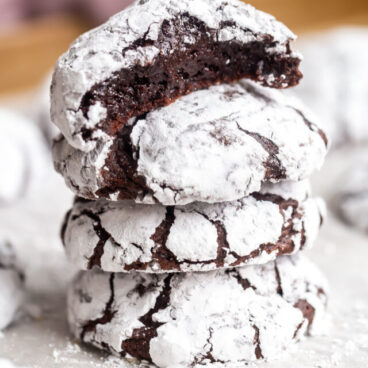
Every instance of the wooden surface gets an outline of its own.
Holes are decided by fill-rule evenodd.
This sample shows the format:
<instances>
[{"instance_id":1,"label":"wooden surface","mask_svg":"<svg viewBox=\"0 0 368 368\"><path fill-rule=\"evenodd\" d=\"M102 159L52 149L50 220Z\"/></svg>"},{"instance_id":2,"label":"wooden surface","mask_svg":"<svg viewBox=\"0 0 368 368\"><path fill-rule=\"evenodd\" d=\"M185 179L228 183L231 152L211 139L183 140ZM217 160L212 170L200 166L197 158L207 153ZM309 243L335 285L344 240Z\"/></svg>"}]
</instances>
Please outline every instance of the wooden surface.
<instances>
[{"instance_id":1,"label":"wooden surface","mask_svg":"<svg viewBox=\"0 0 368 368\"><path fill-rule=\"evenodd\" d=\"M87 29L86 25L78 19L68 16L59 16L57 17L36 20L7 30L2 34L0 34L0 94L10 93L32 87L38 84L53 67L59 55L65 51L72 40Z\"/></svg>"},{"instance_id":2,"label":"wooden surface","mask_svg":"<svg viewBox=\"0 0 368 368\"><path fill-rule=\"evenodd\" d=\"M270 13L283 22L296 33L301 33L324 29L341 24L359 24L368 25L368 0L246 0L259 9Z\"/></svg>"},{"instance_id":3,"label":"wooden surface","mask_svg":"<svg viewBox=\"0 0 368 368\"><path fill-rule=\"evenodd\" d=\"M71 42L81 33L88 29L88 24L72 16L65 15L56 17L30 21L29 22L5 31L0 34L0 95L10 94L28 89L37 85L53 67L59 55L66 50ZM299 34L315 31L343 24L353 24L368 25L368 0L247 0L253 5L276 16L280 20L284 22L295 32Z\"/></svg>"}]
</instances>

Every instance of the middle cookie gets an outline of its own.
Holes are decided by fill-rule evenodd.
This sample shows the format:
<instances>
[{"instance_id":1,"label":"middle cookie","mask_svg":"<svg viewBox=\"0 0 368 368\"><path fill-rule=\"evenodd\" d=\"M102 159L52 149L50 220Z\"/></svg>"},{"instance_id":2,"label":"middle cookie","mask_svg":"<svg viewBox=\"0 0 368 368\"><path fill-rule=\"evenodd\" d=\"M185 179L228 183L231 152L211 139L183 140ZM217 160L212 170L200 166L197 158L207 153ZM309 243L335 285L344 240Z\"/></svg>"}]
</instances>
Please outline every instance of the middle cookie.
<instances>
[{"instance_id":1,"label":"middle cookie","mask_svg":"<svg viewBox=\"0 0 368 368\"><path fill-rule=\"evenodd\" d=\"M85 270L97 267L108 272L128 272L133 270L150 273L207 271L222 268L242 266L248 264L263 264L275 259L278 255L295 253L312 245L316 237L324 215L324 203L319 199L309 198L309 185L305 182L296 183L285 182L277 185L265 185L260 192L237 201L219 204L194 203L186 206L167 207L159 205L149 206L135 204L131 201L111 202L105 200L91 201L77 199L72 209L67 215L62 232L62 236L68 257L80 269Z\"/></svg>"},{"instance_id":2,"label":"middle cookie","mask_svg":"<svg viewBox=\"0 0 368 368\"><path fill-rule=\"evenodd\" d=\"M261 184L268 181L277 182L285 180L299 181L308 178L314 170L320 168L326 154L327 139L325 135L295 100L276 91L261 87L251 82L243 81L237 84L216 86L190 94L165 107L156 110L136 119L132 119L108 143L97 142L95 150L85 153L74 148L63 138L56 141L53 150L56 169L64 176L68 185L81 197L90 199L105 198L112 200L122 200L131 199L138 203L172 205L183 205L197 201L211 203L233 201L260 190Z\"/></svg>"}]
</instances>

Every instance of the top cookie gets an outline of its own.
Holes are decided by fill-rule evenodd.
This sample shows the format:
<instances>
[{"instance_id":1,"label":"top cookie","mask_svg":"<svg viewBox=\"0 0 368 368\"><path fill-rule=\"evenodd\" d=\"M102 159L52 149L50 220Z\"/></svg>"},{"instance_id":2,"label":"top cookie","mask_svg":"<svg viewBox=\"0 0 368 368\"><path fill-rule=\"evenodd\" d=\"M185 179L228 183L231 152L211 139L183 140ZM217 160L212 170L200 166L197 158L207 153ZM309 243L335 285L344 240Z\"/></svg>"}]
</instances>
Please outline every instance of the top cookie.
<instances>
[{"instance_id":1,"label":"top cookie","mask_svg":"<svg viewBox=\"0 0 368 368\"><path fill-rule=\"evenodd\" d=\"M223 82L231 82L247 77L269 87L282 88L296 85L302 76L298 69L301 58L290 49L290 42L296 38L286 27L271 16L237 0L141 0L112 18L105 24L81 36L59 60L54 73L52 89L52 119L61 130L71 145L87 152L95 147L97 141L114 134L133 117L140 116L158 107L163 106L190 92Z\"/></svg>"}]
</instances>

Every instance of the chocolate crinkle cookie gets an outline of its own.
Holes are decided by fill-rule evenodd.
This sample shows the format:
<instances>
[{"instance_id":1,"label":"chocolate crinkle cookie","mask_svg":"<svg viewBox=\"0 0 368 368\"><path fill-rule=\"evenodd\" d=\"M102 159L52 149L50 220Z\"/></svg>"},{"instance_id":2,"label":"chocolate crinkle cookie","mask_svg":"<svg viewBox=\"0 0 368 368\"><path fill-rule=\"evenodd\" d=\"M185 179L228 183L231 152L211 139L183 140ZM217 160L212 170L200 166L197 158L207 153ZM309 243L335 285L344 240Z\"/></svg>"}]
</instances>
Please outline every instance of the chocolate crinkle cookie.
<instances>
[{"instance_id":1,"label":"chocolate crinkle cookie","mask_svg":"<svg viewBox=\"0 0 368 368\"><path fill-rule=\"evenodd\" d=\"M194 203L186 206L166 207L160 205L150 206L135 204L130 201L110 202L105 200L91 201L77 199L71 211L67 214L62 232L62 236L68 257L79 269L85 270L97 267L108 272L123 272L138 271L151 273L207 271L215 269L266 263L283 254L292 254L312 246L315 240L325 213L323 200L309 197L309 183L285 183L266 186L260 191L237 201L218 204Z\"/></svg>"},{"instance_id":2,"label":"chocolate crinkle cookie","mask_svg":"<svg viewBox=\"0 0 368 368\"><path fill-rule=\"evenodd\" d=\"M10 204L33 193L41 184L47 171L50 167L49 162L49 152L42 134L35 124L31 121L19 114L9 110L0 108L0 126L1 130L0 139L0 170L1 174L0 187L0 205Z\"/></svg>"},{"instance_id":3,"label":"chocolate crinkle cookie","mask_svg":"<svg viewBox=\"0 0 368 368\"><path fill-rule=\"evenodd\" d=\"M229 83L247 77L269 87L284 88L296 85L302 76L299 70L300 57L291 48L290 44L295 38L294 34L271 16L237 0L137 0L134 5L111 18L107 23L83 35L74 42L69 51L60 58L56 66L52 86L52 119L72 146L86 152L95 148L98 142L108 140L108 136L113 136L133 118L141 116L158 107L167 105L176 99L193 91L224 82Z\"/></svg>"},{"instance_id":4,"label":"chocolate crinkle cookie","mask_svg":"<svg viewBox=\"0 0 368 368\"><path fill-rule=\"evenodd\" d=\"M16 317L23 300L23 290L24 276L18 267L14 252L10 244L6 240L2 239L0 241L0 330L6 328Z\"/></svg>"},{"instance_id":5,"label":"chocolate crinkle cookie","mask_svg":"<svg viewBox=\"0 0 368 368\"><path fill-rule=\"evenodd\" d=\"M108 351L116 355L150 362L159 367L191 367L218 363L222 366L239 363L247 363L276 356L305 334L316 333L322 328L326 303L326 281L315 266L301 256L279 258L263 266L245 267L204 273L151 275L135 273L127 274L109 274L96 270L80 273L69 291L68 302L69 323L75 336L83 341Z\"/></svg>"},{"instance_id":6,"label":"chocolate crinkle cookie","mask_svg":"<svg viewBox=\"0 0 368 368\"><path fill-rule=\"evenodd\" d=\"M368 57L368 27L342 27L303 41L299 45L304 55L302 69L305 76L302 83L294 90L305 102L321 119L334 147L347 143L368 142L368 75L367 71Z\"/></svg>"},{"instance_id":7,"label":"chocolate crinkle cookie","mask_svg":"<svg viewBox=\"0 0 368 368\"><path fill-rule=\"evenodd\" d=\"M340 181L340 185L337 194L334 199L334 207L341 219L343 219L348 224L368 233L368 148L360 148L353 156L351 160L351 164L348 169L344 172Z\"/></svg>"},{"instance_id":8,"label":"chocolate crinkle cookie","mask_svg":"<svg viewBox=\"0 0 368 368\"><path fill-rule=\"evenodd\" d=\"M314 170L321 167L327 151L327 138L315 120L296 99L285 96L277 91L261 87L251 82L243 81L234 84L213 86L208 89L194 92L165 107L153 111L126 124L114 138L104 143L99 143L95 149L89 152L78 151L62 137L55 141L53 152L56 170L63 175L69 187L79 196L89 199L106 198L110 200L130 199L142 203L160 203L166 205L183 205L196 201L213 203L236 200L260 190L261 184L266 181L277 182L284 180L300 181L309 177Z\"/></svg>"}]
</instances>

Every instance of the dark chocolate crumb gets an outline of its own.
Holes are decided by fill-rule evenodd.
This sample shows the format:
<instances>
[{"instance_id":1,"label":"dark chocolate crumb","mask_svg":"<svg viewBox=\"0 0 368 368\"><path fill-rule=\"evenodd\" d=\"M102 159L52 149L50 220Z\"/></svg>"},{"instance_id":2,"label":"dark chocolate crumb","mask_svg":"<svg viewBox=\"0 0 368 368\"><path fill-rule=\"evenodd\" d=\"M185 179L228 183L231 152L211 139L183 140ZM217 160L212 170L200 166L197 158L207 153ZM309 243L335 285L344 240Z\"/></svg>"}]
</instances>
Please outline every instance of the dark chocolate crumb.
<instances>
[{"instance_id":1,"label":"dark chocolate crumb","mask_svg":"<svg viewBox=\"0 0 368 368\"><path fill-rule=\"evenodd\" d=\"M157 329L163 324L153 320L153 315L159 311L168 307L170 301L171 285L171 280L174 275L168 275L164 280L164 284L161 292L157 298L154 307L151 309L143 316L138 320L146 326L134 330L130 338L127 339L122 342L122 349L128 354L134 358L147 361L153 363L149 352L150 346L150 341L157 336Z\"/></svg>"},{"instance_id":2,"label":"dark chocolate crumb","mask_svg":"<svg viewBox=\"0 0 368 368\"><path fill-rule=\"evenodd\" d=\"M83 97L79 108L87 119L90 107L99 101L107 110L107 118L100 127L110 135L114 135L126 124L130 118L138 116L161 106L165 106L188 93L220 83L229 83L244 78L248 78L259 81L265 85L277 88L289 87L297 85L302 76L299 70L300 59L293 56L288 43L287 50L283 55L270 53L265 50L278 45L270 35L256 35L263 40L243 44L234 40L225 42L219 41L219 33L224 28L231 26L232 22L223 22L218 29L211 29L203 22L185 12L174 19L163 21L157 42L149 39L149 30L144 36L122 51L123 56L126 51L149 45L154 45L162 51L150 65L144 66L136 65L132 68L122 69L113 73L111 77L93 86ZM86 129L83 133L83 137L87 140L91 138L93 130ZM189 34L195 40L190 45L184 41ZM269 74L275 76L273 82L267 82ZM247 28L242 30L254 36L253 32ZM176 50L172 53L166 50Z\"/></svg>"}]
</instances>

